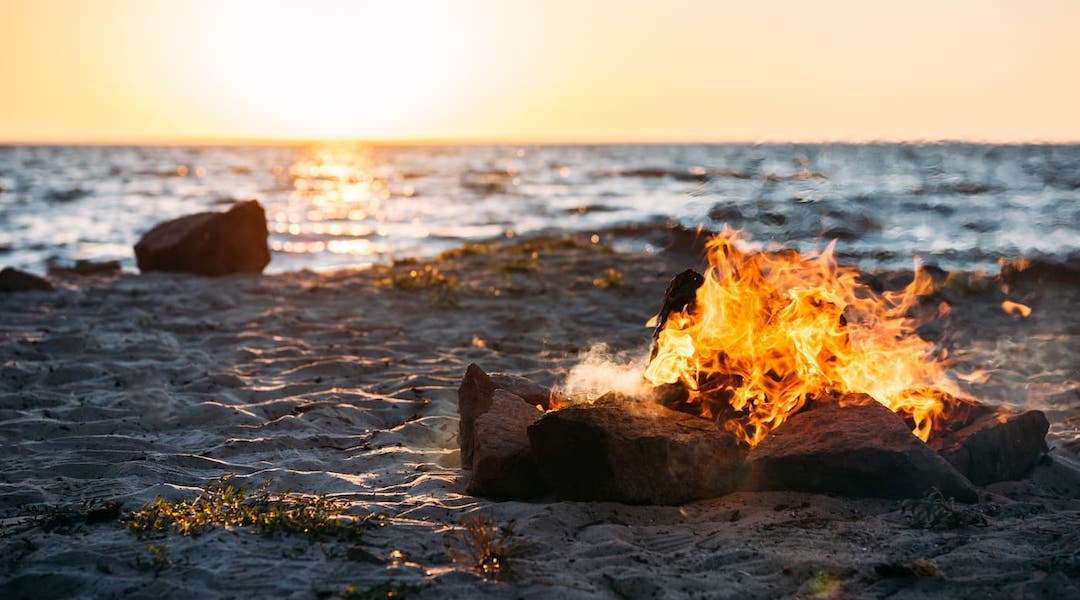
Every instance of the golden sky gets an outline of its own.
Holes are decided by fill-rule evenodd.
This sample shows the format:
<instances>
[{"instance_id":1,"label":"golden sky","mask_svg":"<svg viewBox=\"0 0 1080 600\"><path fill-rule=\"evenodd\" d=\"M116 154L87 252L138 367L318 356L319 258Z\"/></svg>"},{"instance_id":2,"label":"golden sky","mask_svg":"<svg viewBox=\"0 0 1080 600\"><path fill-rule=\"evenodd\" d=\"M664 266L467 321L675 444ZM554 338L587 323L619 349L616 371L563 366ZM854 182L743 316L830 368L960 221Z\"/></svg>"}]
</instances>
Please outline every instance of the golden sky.
<instances>
[{"instance_id":1,"label":"golden sky","mask_svg":"<svg viewBox=\"0 0 1080 600\"><path fill-rule=\"evenodd\" d=\"M727 141L960 139L1018 141L1080 141L1080 0L904 0L733 1L713 0L445 0L441 1L103 0L0 0L0 140L97 142L232 139L442 139L532 141Z\"/></svg>"}]
</instances>

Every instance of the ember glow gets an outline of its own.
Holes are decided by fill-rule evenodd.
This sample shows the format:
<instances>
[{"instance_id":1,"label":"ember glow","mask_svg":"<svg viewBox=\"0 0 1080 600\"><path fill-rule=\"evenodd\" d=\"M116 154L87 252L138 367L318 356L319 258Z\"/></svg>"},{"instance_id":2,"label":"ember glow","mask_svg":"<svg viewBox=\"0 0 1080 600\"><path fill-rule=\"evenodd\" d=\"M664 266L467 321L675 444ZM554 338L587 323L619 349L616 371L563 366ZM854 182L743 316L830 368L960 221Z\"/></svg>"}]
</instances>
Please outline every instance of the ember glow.
<instances>
[{"instance_id":1,"label":"ember glow","mask_svg":"<svg viewBox=\"0 0 1080 600\"><path fill-rule=\"evenodd\" d=\"M832 243L822 253L803 255L793 252L752 252L741 249L741 234L726 229L707 243L709 267L693 305L669 316L657 340L657 350L644 375L654 386L679 383L689 391L687 401L704 416L723 420L727 428L753 446L813 397L832 392L863 392L914 422L914 434L927 441L936 417L943 412L943 397L960 395L957 384L947 376L942 353L914 332L919 323L909 314L920 298L933 289L929 275L918 269L912 282L901 291L877 293L859 281L856 269L835 264ZM938 316L949 308L942 303L937 312Z\"/></svg>"},{"instance_id":2,"label":"ember glow","mask_svg":"<svg viewBox=\"0 0 1080 600\"><path fill-rule=\"evenodd\" d=\"M1018 315L1022 318L1026 318L1030 316L1032 310L1029 306L1008 300L1004 300L1001 305L1003 311L1008 314L1013 315Z\"/></svg>"}]
</instances>

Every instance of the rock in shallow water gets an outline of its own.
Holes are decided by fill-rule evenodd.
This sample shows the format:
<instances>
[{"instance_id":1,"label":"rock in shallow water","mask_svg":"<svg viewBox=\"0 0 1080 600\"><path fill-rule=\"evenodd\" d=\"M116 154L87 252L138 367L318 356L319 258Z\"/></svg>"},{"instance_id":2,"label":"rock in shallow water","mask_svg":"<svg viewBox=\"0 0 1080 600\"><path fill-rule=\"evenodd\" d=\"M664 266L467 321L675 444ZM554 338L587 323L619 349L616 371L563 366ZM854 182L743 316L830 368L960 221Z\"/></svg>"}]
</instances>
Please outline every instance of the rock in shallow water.
<instances>
[{"instance_id":1,"label":"rock in shallow water","mask_svg":"<svg viewBox=\"0 0 1080 600\"><path fill-rule=\"evenodd\" d=\"M912 434L902 418L868 396L860 394L848 394L841 399L841 403L827 402L791 417L767 436L749 455L748 489L785 490L836 494L855 497L918 498L937 488L945 495L967 503L977 500L976 491L969 481L942 457Z\"/></svg>"},{"instance_id":2,"label":"rock in shallow water","mask_svg":"<svg viewBox=\"0 0 1080 600\"><path fill-rule=\"evenodd\" d=\"M54 289L53 285L45 279L35 275L10 267L0 270L0 292L41 291L50 291Z\"/></svg>"},{"instance_id":3,"label":"rock in shallow water","mask_svg":"<svg viewBox=\"0 0 1080 600\"><path fill-rule=\"evenodd\" d=\"M225 212L203 212L160 223L143 235L134 248L138 266L141 271L185 272L213 276L237 273L260 273L270 261L270 252L267 244L268 232L264 210L256 200L237 203Z\"/></svg>"},{"instance_id":4,"label":"rock in shallow water","mask_svg":"<svg viewBox=\"0 0 1080 600\"><path fill-rule=\"evenodd\" d=\"M541 475L560 499L614 501L632 504L658 504L667 505L720 496L735 490L744 475L744 452L730 433L721 431L710 421L647 403L617 401L567 408L549 413L527 429L532 451Z\"/></svg>"},{"instance_id":5,"label":"rock in shallow water","mask_svg":"<svg viewBox=\"0 0 1080 600\"><path fill-rule=\"evenodd\" d=\"M529 404L520 397L502 389L493 391L491 403L487 411L477 417L474 424L474 436L472 470L472 478L468 486L468 493L497 499L522 499L534 497L544 492L545 488L532 455L526 429L541 418L542 414L535 406Z\"/></svg>"}]
</instances>

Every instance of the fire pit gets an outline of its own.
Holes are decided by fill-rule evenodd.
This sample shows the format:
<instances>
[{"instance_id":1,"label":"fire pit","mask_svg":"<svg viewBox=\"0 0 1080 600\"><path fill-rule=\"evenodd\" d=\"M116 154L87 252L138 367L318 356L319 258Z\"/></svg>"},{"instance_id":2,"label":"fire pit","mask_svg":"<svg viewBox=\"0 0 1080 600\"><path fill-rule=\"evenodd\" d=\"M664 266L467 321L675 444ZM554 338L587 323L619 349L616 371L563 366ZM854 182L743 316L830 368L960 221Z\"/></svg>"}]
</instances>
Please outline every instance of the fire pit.
<instances>
[{"instance_id":1,"label":"fire pit","mask_svg":"<svg viewBox=\"0 0 1080 600\"><path fill-rule=\"evenodd\" d=\"M1022 477L1046 450L1047 419L1039 410L1016 413L982 404L966 395L949 375L947 351L920 337L918 327L948 312L948 304L934 298L931 275L919 268L903 290L877 292L857 270L836 264L832 246L809 256L790 251L750 250L737 232L727 230L708 241L706 272L685 271L671 280L656 318L651 356L634 393L608 393L598 398L562 395L517 377L490 377L474 364L469 366L460 389L462 467L472 471L469 492L499 498L528 498L549 494L566 499L671 504L722 495L740 489L775 489L895 498L919 497L934 489L962 501L975 501L977 485Z\"/></svg>"}]
</instances>

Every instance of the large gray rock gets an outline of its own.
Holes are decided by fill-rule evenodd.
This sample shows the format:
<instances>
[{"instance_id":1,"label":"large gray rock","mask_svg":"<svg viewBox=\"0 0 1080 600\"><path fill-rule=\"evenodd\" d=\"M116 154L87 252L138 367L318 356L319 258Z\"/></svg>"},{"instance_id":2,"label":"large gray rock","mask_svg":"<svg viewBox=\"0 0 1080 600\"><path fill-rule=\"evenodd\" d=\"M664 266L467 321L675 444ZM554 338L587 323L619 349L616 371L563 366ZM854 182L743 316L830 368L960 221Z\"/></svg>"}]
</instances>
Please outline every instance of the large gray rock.
<instances>
[{"instance_id":1,"label":"large gray rock","mask_svg":"<svg viewBox=\"0 0 1080 600\"><path fill-rule=\"evenodd\" d=\"M854 497L919 498L935 487L946 496L965 502L974 502L977 498L975 490L969 481L942 457L912 434L902 418L868 396L861 394L847 394L838 402L822 402L803 412L794 415L773 431L750 452L747 488L762 490L785 490L835 494Z\"/></svg>"},{"instance_id":2,"label":"large gray rock","mask_svg":"<svg viewBox=\"0 0 1080 600\"><path fill-rule=\"evenodd\" d=\"M961 473L978 486L1000 481L1019 479L1026 475L1048 449L1045 439L1049 424L1043 412L1034 410L1018 413L1001 408L982 414L962 428L931 438L930 445Z\"/></svg>"},{"instance_id":3,"label":"large gray rock","mask_svg":"<svg viewBox=\"0 0 1080 600\"><path fill-rule=\"evenodd\" d=\"M745 452L730 433L721 430L711 421L648 403L625 400L617 400L567 408L548 413L527 430L533 454L543 479L561 499L617 501L632 504L675 504L723 495L736 489L743 477Z\"/></svg>"},{"instance_id":4,"label":"large gray rock","mask_svg":"<svg viewBox=\"0 0 1080 600\"><path fill-rule=\"evenodd\" d=\"M529 404L521 398L503 389L496 389L492 395L492 401L487 411L476 418L474 426L472 477L467 489L470 494L498 499L527 499L543 493L545 488L530 450L527 428L541 418L542 414L535 406Z\"/></svg>"},{"instance_id":5,"label":"large gray rock","mask_svg":"<svg viewBox=\"0 0 1080 600\"><path fill-rule=\"evenodd\" d=\"M240 273L260 273L270 261L270 252L267 244L268 232L264 210L256 200L235 203L227 212L203 212L160 223L143 235L134 248L138 266L141 271L159 271L186 272L212 276Z\"/></svg>"},{"instance_id":6,"label":"large gray rock","mask_svg":"<svg viewBox=\"0 0 1080 600\"><path fill-rule=\"evenodd\" d=\"M0 292L41 291L49 291L54 289L53 285L45 279L35 275L10 267L0 270Z\"/></svg>"}]
</instances>

